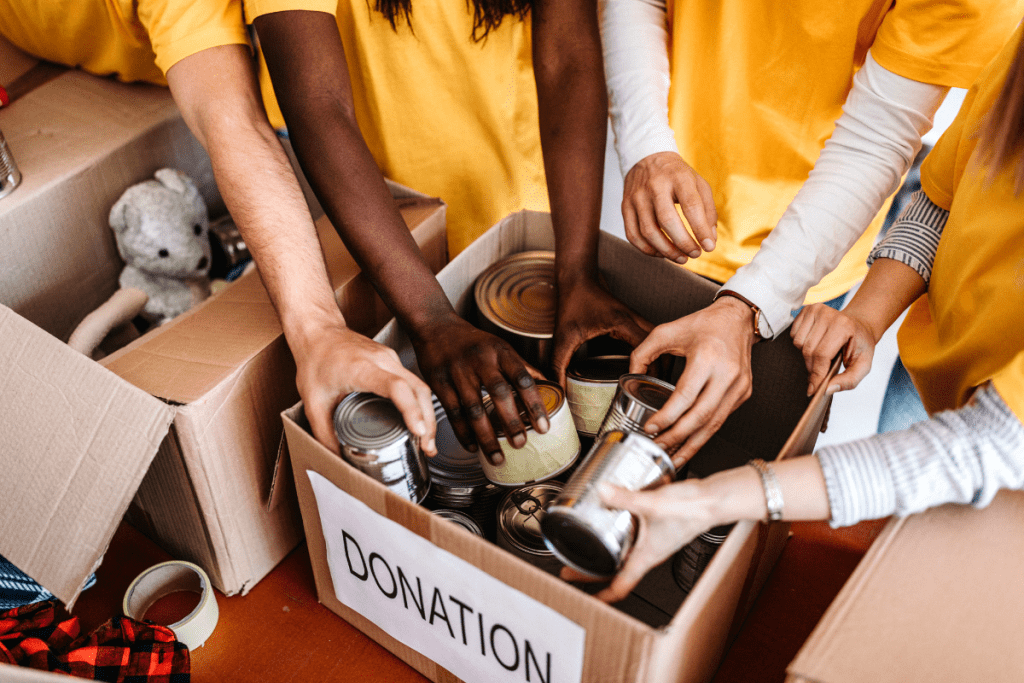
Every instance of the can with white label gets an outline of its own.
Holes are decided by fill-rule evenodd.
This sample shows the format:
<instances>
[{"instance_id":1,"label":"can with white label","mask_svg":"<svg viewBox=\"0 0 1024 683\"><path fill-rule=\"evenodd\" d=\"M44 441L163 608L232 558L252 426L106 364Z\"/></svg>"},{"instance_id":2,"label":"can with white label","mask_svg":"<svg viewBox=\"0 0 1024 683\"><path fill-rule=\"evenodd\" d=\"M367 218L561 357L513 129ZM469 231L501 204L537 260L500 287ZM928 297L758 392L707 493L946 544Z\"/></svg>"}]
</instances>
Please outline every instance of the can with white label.
<instances>
[{"instance_id":1,"label":"can with white label","mask_svg":"<svg viewBox=\"0 0 1024 683\"><path fill-rule=\"evenodd\" d=\"M657 487L673 480L674 470L670 457L649 438L642 434L613 430L606 433L596 441L595 445L565 486L563 493L552 503L541 525L547 545L562 562L588 575L599 577L609 577L618 570L634 541L636 522L628 511L607 508L600 500L599 484L611 484L635 491Z\"/></svg>"},{"instance_id":2,"label":"can with white label","mask_svg":"<svg viewBox=\"0 0 1024 683\"><path fill-rule=\"evenodd\" d=\"M577 431L583 436L596 437L617 391L620 377L629 373L629 355L609 355L589 358L571 362L566 370L566 395Z\"/></svg>"},{"instance_id":3,"label":"can with white label","mask_svg":"<svg viewBox=\"0 0 1024 683\"><path fill-rule=\"evenodd\" d=\"M484 396L484 407L495 429L497 440L504 456L504 463L496 466L490 463L481 451L479 460L487 479L499 485L516 487L553 478L572 466L580 454L581 446L562 388L556 383L542 380L535 383L548 416L550 426L547 433L541 434L534 430L525 407L516 399L521 419L525 426L527 442L522 448L514 448L498 422L491 396Z\"/></svg>"},{"instance_id":4,"label":"can with white label","mask_svg":"<svg viewBox=\"0 0 1024 683\"><path fill-rule=\"evenodd\" d=\"M563 490L562 485L552 482L545 482L512 490L504 498L497 508L497 544L512 554L557 577L563 565L546 545L541 530L541 523L546 513L545 509Z\"/></svg>"},{"instance_id":5,"label":"can with white label","mask_svg":"<svg viewBox=\"0 0 1024 683\"><path fill-rule=\"evenodd\" d=\"M483 329L500 337L509 343L524 360L542 370L550 364L557 306L554 251L529 251L515 254L492 265L477 278L474 287L474 296L479 316L478 324Z\"/></svg>"},{"instance_id":6,"label":"can with white label","mask_svg":"<svg viewBox=\"0 0 1024 683\"><path fill-rule=\"evenodd\" d=\"M457 510L451 509L437 509L432 511L433 514L450 521L460 526L470 532L480 537L484 537L484 534L479 524L469 515Z\"/></svg>"},{"instance_id":7,"label":"can with white label","mask_svg":"<svg viewBox=\"0 0 1024 683\"><path fill-rule=\"evenodd\" d=\"M344 459L358 469L386 486L398 495L415 503L423 501L431 487L426 459L419 447L418 440L407 429L400 413L391 401L371 393L356 392L344 397L334 412L334 426Z\"/></svg>"}]
</instances>

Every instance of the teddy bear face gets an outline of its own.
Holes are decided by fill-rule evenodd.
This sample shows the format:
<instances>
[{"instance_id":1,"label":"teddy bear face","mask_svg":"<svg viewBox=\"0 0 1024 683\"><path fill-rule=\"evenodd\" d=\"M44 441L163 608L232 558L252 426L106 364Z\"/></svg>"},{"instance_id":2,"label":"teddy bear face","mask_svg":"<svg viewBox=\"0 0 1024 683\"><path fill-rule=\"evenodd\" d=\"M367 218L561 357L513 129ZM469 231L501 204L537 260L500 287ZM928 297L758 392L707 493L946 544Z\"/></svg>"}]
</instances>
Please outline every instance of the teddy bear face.
<instances>
[{"instance_id":1,"label":"teddy bear face","mask_svg":"<svg viewBox=\"0 0 1024 683\"><path fill-rule=\"evenodd\" d=\"M156 173L156 179L137 184L126 191L111 210L110 222L116 236L118 249L126 264L149 274L184 280L202 280L208 276L211 259L211 251L208 236L209 224L205 205L194 183L182 173L169 169L162 169Z\"/></svg>"}]
</instances>

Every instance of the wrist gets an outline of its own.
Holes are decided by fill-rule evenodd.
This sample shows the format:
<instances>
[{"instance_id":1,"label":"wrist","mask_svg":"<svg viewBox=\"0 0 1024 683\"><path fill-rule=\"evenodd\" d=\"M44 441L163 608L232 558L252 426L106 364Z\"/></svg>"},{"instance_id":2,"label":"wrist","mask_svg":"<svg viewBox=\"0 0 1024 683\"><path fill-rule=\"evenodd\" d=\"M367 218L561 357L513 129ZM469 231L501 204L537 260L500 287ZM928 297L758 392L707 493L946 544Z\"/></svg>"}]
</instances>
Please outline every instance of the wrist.
<instances>
[{"instance_id":1,"label":"wrist","mask_svg":"<svg viewBox=\"0 0 1024 683\"><path fill-rule=\"evenodd\" d=\"M760 476L753 468L745 466L716 473L702 480L703 495L706 496L711 526L718 526L746 519L759 520L766 518L767 507Z\"/></svg>"},{"instance_id":2,"label":"wrist","mask_svg":"<svg viewBox=\"0 0 1024 683\"><path fill-rule=\"evenodd\" d=\"M740 328L744 329L745 338L753 344L761 339L760 333L756 325L759 315L753 311L749 305L737 298L726 295L718 295L712 305L725 314Z\"/></svg>"},{"instance_id":3,"label":"wrist","mask_svg":"<svg viewBox=\"0 0 1024 683\"><path fill-rule=\"evenodd\" d=\"M451 334L453 329L471 325L467 321L458 315L449 305L446 310L424 311L417 315L409 318L399 318L402 325L414 346L418 346L425 342L437 339Z\"/></svg>"},{"instance_id":4,"label":"wrist","mask_svg":"<svg viewBox=\"0 0 1024 683\"><path fill-rule=\"evenodd\" d=\"M323 307L304 307L300 310L292 310L285 314L280 315L283 330L289 346L292 350L294 355L302 355L303 350L315 344L317 340L321 339L326 331L348 330L346 321L340 310L335 306L331 308Z\"/></svg>"}]
</instances>

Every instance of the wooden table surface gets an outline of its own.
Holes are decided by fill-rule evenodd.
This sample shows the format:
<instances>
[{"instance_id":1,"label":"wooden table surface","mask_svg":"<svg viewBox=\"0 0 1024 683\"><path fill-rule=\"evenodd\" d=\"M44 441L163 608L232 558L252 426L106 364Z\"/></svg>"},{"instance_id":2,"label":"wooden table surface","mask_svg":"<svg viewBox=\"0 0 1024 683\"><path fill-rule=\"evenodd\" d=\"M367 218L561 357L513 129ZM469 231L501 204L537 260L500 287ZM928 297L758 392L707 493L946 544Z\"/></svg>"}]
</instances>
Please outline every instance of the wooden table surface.
<instances>
[{"instance_id":1,"label":"wooden table surface","mask_svg":"<svg viewBox=\"0 0 1024 683\"><path fill-rule=\"evenodd\" d=\"M303 543L245 596L218 597L220 616L217 628L204 646L192 652L192 680L196 683L242 681L305 682L312 681L413 683L428 680L318 603L307 549ZM821 523L797 523L779 561L714 679L714 683L783 683L787 667L884 523L874 522L836 531ZM127 524L121 525L97 574L97 585L83 593L74 611L80 618L85 633L119 612L122 598L131 580L144 569L169 557L162 550Z\"/></svg>"}]
</instances>

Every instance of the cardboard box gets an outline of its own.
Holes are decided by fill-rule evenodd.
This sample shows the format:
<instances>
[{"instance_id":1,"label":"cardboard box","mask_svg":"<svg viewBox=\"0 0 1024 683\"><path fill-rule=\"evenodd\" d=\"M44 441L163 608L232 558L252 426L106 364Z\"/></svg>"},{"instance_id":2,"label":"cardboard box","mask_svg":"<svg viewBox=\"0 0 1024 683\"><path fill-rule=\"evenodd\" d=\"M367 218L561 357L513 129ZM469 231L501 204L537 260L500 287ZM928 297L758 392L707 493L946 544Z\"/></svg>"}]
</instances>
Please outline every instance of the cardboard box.
<instances>
[{"instance_id":1,"label":"cardboard box","mask_svg":"<svg viewBox=\"0 0 1024 683\"><path fill-rule=\"evenodd\" d=\"M320 601L435 682L516 680L609 682L706 681L713 675L721 656L777 558L789 530L785 524L738 523L684 603L671 608L669 625L659 629L604 603L397 496L318 444L310 435L299 404L283 414L287 439ZM754 396L723 426L712 449L739 463L743 457L810 452L829 401L819 393L810 404L805 395L807 376L801 356L787 339L754 346ZM601 234L600 259L609 289L653 322L664 322L709 304L716 288L712 284L663 260L650 259L615 237ZM494 261L523 250L554 248L549 216L524 211L502 221L451 262L437 277L458 311L466 315L475 278ZM632 595L627 610L656 624L665 602L651 586ZM416 366L410 343L393 322L376 338L397 349L407 367ZM673 599L663 582L659 589Z\"/></svg>"},{"instance_id":2,"label":"cardboard box","mask_svg":"<svg viewBox=\"0 0 1024 683\"><path fill-rule=\"evenodd\" d=\"M6 43L0 46L0 63L8 64L3 77L34 86L0 111L0 127L23 177L21 184L0 202L0 302L61 340L66 340L77 324L118 288L117 278L123 266L108 221L110 208L128 186L151 177L161 167L172 166L194 178L213 216L225 213L215 184L208 156L186 127L167 88L139 84L129 85L70 69L37 85L32 72L57 68L30 59Z\"/></svg>"},{"instance_id":3,"label":"cardboard box","mask_svg":"<svg viewBox=\"0 0 1024 683\"><path fill-rule=\"evenodd\" d=\"M1024 492L1002 491L986 509L950 505L901 519L893 519L877 538L788 669L788 683L848 683L867 681L878 683L921 681L959 683L964 681L1017 682L1024 680L1024 648L1020 647L1024 626L1024 582L1021 577L1024 556Z\"/></svg>"},{"instance_id":4,"label":"cardboard box","mask_svg":"<svg viewBox=\"0 0 1024 683\"><path fill-rule=\"evenodd\" d=\"M0 411L0 439L4 473L0 488L8 513L0 524L0 552L71 607L87 577L100 562L111 537L134 495L131 519L175 556L201 563L224 594L244 593L301 540L302 531L291 485L276 485L287 472L274 470L282 439L280 411L297 401L293 363L274 310L256 271L243 277L216 296L103 360L105 368L69 350L63 342L77 323L115 290L121 264L107 220L109 208L127 186L147 178L161 166L178 166L197 178L215 209L218 201L207 156L185 127L167 89L123 84L70 70L32 90L0 112L0 124L24 175L23 184L0 202ZM325 218L317 224L340 305L357 330L372 334L390 317ZM444 204L399 186L391 185L415 238L435 271L447 262Z\"/></svg>"}]
</instances>

